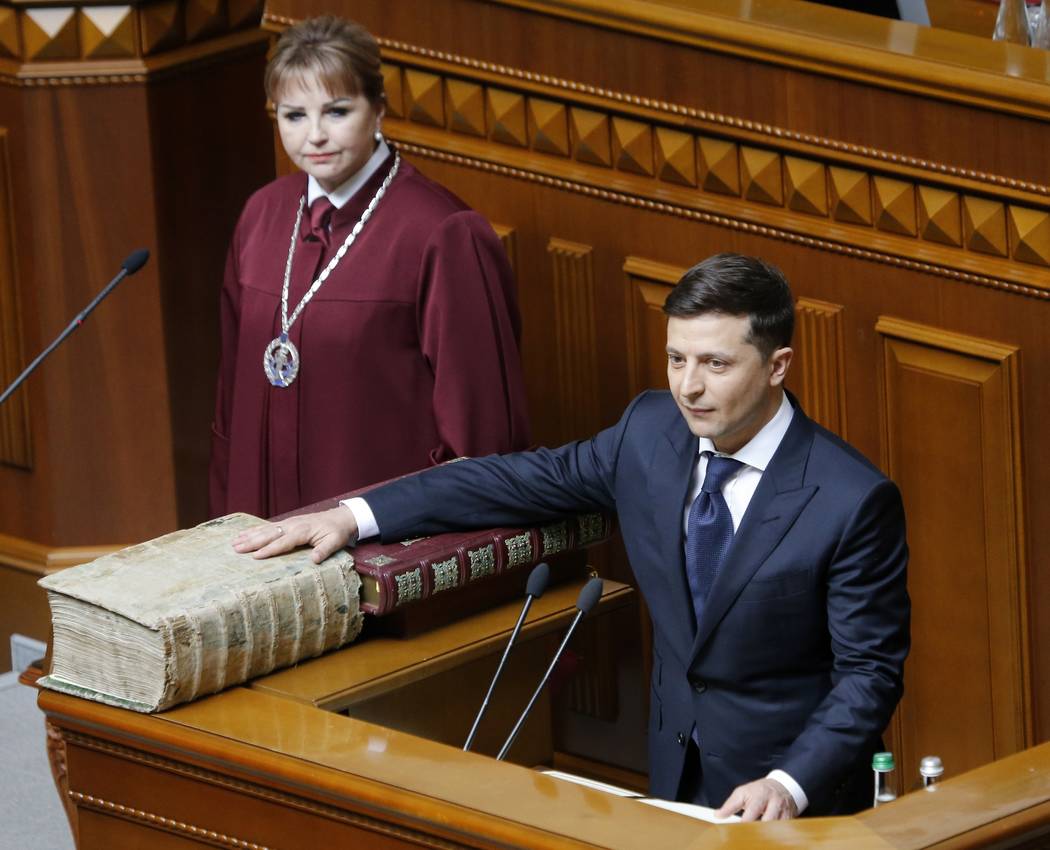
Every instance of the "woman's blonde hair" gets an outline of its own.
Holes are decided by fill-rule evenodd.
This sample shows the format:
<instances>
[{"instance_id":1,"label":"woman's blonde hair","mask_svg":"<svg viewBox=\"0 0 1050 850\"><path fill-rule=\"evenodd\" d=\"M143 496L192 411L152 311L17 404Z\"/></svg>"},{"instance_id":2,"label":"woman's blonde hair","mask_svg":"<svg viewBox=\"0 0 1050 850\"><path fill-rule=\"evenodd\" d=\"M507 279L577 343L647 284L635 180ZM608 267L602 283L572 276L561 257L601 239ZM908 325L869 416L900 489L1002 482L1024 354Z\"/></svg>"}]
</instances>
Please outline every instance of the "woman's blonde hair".
<instances>
[{"instance_id":1,"label":"woman's blonde hair","mask_svg":"<svg viewBox=\"0 0 1050 850\"><path fill-rule=\"evenodd\" d=\"M315 76L332 95L362 95L374 106L380 105L385 98L379 47L373 36L366 29L351 21L332 16L323 16L305 20L285 31L280 37L267 65L264 77L264 89L269 100L275 103L281 88L292 80L303 81L306 77Z\"/></svg>"}]
</instances>

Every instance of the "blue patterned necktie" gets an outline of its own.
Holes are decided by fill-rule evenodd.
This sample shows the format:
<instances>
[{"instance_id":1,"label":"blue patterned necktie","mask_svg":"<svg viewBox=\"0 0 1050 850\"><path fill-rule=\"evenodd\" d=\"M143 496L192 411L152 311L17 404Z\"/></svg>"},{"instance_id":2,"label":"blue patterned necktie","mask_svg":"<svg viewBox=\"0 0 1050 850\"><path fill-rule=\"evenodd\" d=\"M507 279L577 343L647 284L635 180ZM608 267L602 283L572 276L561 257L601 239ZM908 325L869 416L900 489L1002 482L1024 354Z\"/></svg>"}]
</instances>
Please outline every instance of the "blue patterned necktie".
<instances>
[{"instance_id":1,"label":"blue patterned necktie","mask_svg":"<svg viewBox=\"0 0 1050 850\"><path fill-rule=\"evenodd\" d=\"M706 599L732 542L734 534L732 515L721 491L727 479L744 465L739 461L727 457L713 456L709 457L705 478L700 491L690 509L687 522L686 557L687 576L693 599L693 607L699 624Z\"/></svg>"}]
</instances>

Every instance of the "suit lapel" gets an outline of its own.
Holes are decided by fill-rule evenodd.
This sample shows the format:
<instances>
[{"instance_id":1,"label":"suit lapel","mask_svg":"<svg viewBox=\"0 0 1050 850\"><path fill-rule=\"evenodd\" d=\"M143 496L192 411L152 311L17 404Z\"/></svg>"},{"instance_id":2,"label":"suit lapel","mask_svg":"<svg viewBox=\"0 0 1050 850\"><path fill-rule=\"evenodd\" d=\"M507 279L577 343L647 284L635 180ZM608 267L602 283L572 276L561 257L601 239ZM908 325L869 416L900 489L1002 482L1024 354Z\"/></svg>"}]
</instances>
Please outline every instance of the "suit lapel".
<instances>
[{"instance_id":1,"label":"suit lapel","mask_svg":"<svg viewBox=\"0 0 1050 850\"><path fill-rule=\"evenodd\" d=\"M780 542L818 488L803 486L804 476L814 433L813 424L796 404L792 421L785 436L764 473L734 537L734 541L715 581L705 605L702 619L692 650L693 659L744 588Z\"/></svg>"},{"instance_id":2,"label":"suit lapel","mask_svg":"<svg viewBox=\"0 0 1050 850\"><path fill-rule=\"evenodd\" d=\"M657 567L667 584L667 599L650 606L655 615L668 616L671 621L660 625L663 632L674 639L681 652L682 660L687 660L695 629L695 619L684 564L684 542L682 529L684 504L697 458L698 438L693 436L679 415L663 434L657 437L648 483L648 493L660 547L660 562Z\"/></svg>"}]
</instances>

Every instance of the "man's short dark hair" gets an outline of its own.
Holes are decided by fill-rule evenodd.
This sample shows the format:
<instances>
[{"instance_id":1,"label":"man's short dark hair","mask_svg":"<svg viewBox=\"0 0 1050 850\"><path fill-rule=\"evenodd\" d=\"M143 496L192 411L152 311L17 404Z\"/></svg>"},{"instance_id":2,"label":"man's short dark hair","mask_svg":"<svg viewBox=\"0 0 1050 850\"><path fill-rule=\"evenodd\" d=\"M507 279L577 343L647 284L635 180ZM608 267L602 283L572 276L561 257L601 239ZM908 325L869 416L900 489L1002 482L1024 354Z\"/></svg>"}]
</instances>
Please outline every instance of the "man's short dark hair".
<instances>
[{"instance_id":1,"label":"man's short dark hair","mask_svg":"<svg viewBox=\"0 0 1050 850\"><path fill-rule=\"evenodd\" d=\"M666 298L663 309L669 317L692 318L709 313L718 313L733 316L747 316L751 322L747 341L758 349L765 360L778 348L790 346L794 327L794 300L788 283L782 272L774 266L757 258L733 253L721 253L708 258L688 270Z\"/></svg>"}]
</instances>

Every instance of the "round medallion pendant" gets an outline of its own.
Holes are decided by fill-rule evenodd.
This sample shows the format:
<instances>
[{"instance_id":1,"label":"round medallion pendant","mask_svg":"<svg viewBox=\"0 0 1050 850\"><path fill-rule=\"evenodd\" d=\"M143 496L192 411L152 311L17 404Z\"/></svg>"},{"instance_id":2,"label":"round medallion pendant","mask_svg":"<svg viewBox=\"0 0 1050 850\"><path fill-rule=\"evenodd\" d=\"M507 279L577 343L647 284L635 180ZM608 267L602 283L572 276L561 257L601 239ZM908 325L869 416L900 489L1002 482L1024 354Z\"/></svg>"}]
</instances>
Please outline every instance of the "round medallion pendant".
<instances>
[{"instance_id":1,"label":"round medallion pendant","mask_svg":"<svg viewBox=\"0 0 1050 850\"><path fill-rule=\"evenodd\" d=\"M299 354L295 346L284 333L270 343L264 353L263 363L266 376L270 383L276 387L288 387L295 379L299 370Z\"/></svg>"}]
</instances>

